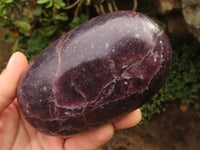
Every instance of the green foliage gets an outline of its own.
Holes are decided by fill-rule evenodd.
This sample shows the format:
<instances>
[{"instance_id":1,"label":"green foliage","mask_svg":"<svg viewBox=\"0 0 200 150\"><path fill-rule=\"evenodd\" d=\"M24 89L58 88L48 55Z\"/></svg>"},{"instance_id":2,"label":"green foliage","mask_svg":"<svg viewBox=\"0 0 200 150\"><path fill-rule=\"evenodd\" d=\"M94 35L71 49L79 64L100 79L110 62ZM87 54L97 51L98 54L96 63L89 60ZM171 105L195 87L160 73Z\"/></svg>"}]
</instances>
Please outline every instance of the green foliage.
<instances>
[{"instance_id":1,"label":"green foliage","mask_svg":"<svg viewBox=\"0 0 200 150\"><path fill-rule=\"evenodd\" d=\"M39 30L37 30L41 36L48 37L52 36L56 31L57 29L57 27L52 25L53 26L44 26L37 29Z\"/></svg>"},{"instance_id":2,"label":"green foliage","mask_svg":"<svg viewBox=\"0 0 200 150\"><path fill-rule=\"evenodd\" d=\"M170 101L180 100L183 103L187 105L192 105L199 113L200 111L200 58L200 44L196 43L193 42L191 37L171 37L171 41L173 52L173 61L171 71L166 83L165 84L161 89L158 94L155 95L149 103L145 104L141 109L143 113L143 117L142 121L143 123L152 118L152 116L161 112L165 111L164 103Z\"/></svg>"},{"instance_id":3,"label":"green foliage","mask_svg":"<svg viewBox=\"0 0 200 150\"><path fill-rule=\"evenodd\" d=\"M47 37L43 36L40 35L42 34L39 34L33 37L28 40L28 50L27 48L28 52L34 53L32 54L38 54L36 53L41 52L41 49L43 49L47 47L50 43L50 41Z\"/></svg>"},{"instance_id":4,"label":"green foliage","mask_svg":"<svg viewBox=\"0 0 200 150\"><path fill-rule=\"evenodd\" d=\"M11 22L18 28L19 28L19 31L26 36L29 36L30 35L29 30L31 29L31 25L26 21L18 20L20 21L15 21Z\"/></svg>"},{"instance_id":5,"label":"green foliage","mask_svg":"<svg viewBox=\"0 0 200 150\"><path fill-rule=\"evenodd\" d=\"M70 27L71 29L75 28L85 22L87 21L85 20L87 20L85 15L83 14L81 14L80 17L75 17L70 24Z\"/></svg>"},{"instance_id":6,"label":"green foliage","mask_svg":"<svg viewBox=\"0 0 200 150\"><path fill-rule=\"evenodd\" d=\"M66 13L62 12L63 13L56 14L54 17L55 20L67 21L68 19L68 17Z\"/></svg>"},{"instance_id":7,"label":"green foliage","mask_svg":"<svg viewBox=\"0 0 200 150\"><path fill-rule=\"evenodd\" d=\"M200 50L200 45L198 44L192 43L190 38L186 37L187 38L182 38L180 42L174 39L172 44L174 44L177 55L174 56L174 60L176 60L179 62L173 65L172 77L178 86L176 87L176 91L173 92L174 98L175 99L181 99L182 102L186 104L192 104L199 112L200 110L200 106L199 108L200 100ZM177 74L177 71L181 73Z\"/></svg>"},{"instance_id":8,"label":"green foliage","mask_svg":"<svg viewBox=\"0 0 200 150\"><path fill-rule=\"evenodd\" d=\"M13 47L13 51L21 51L26 54L29 60L30 61L46 47L57 37L67 32L70 28L74 28L79 25L86 21L86 18L84 14L82 14L78 17L72 18L69 21L68 12L64 8L66 5L63 0L38 0L34 1L22 0L0 0L0 24L2 27L6 27L10 28L15 36L15 43Z\"/></svg>"},{"instance_id":9,"label":"green foliage","mask_svg":"<svg viewBox=\"0 0 200 150\"><path fill-rule=\"evenodd\" d=\"M149 15L150 16L155 16L155 12L153 8L152 10L153 6L153 2L155 2L155 0L138 0L138 11L141 12L142 12Z\"/></svg>"},{"instance_id":10,"label":"green foliage","mask_svg":"<svg viewBox=\"0 0 200 150\"><path fill-rule=\"evenodd\" d=\"M158 25L165 31L166 31L166 24L163 22L154 17L155 18L153 18Z\"/></svg>"},{"instance_id":11,"label":"green foliage","mask_svg":"<svg viewBox=\"0 0 200 150\"><path fill-rule=\"evenodd\" d=\"M16 22L13 22L17 20L14 20L14 19L16 15L16 11L20 11L22 10L22 6L20 5L19 4L19 3L13 0L0 0L0 25L4 27L7 27ZM20 29L23 30L21 26L21 25L18 25L21 23L15 23L19 26L20 26ZM24 0L21 4L23 5L24 1L25 2ZM10 12L12 8L12 10L14 11ZM18 20L20 20L19 17Z\"/></svg>"},{"instance_id":12,"label":"green foliage","mask_svg":"<svg viewBox=\"0 0 200 150\"><path fill-rule=\"evenodd\" d=\"M65 3L61 0L37 0L37 4L41 5L45 4L43 5L46 5L46 8L55 7L57 9L61 9L59 8L65 7Z\"/></svg>"},{"instance_id":13,"label":"green foliage","mask_svg":"<svg viewBox=\"0 0 200 150\"><path fill-rule=\"evenodd\" d=\"M173 101L178 100L187 105L192 105L199 113L200 111L200 55L200 44L194 42L192 36L183 37L179 37L171 36L170 39L171 45L172 43L173 57L172 66L169 77L164 85L160 90L148 103L141 107L143 115L142 122L140 123L145 123L155 115L166 110L164 106L165 103ZM152 17L161 27L166 32L166 24L158 19L157 15L154 9L152 9L154 0L139 0L138 3L138 11L139 11Z\"/></svg>"}]
</instances>

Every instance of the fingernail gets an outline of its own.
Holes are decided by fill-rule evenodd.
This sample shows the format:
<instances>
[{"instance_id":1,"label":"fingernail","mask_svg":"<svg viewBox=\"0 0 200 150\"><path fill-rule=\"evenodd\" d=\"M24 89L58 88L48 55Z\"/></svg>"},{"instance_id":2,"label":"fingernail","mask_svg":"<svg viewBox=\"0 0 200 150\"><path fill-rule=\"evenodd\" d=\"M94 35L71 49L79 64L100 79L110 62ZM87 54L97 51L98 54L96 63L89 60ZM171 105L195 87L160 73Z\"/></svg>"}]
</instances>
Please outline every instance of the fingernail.
<instances>
[{"instance_id":1,"label":"fingernail","mask_svg":"<svg viewBox=\"0 0 200 150\"><path fill-rule=\"evenodd\" d=\"M8 69L14 64L16 56L16 53L13 53L8 62L6 69Z\"/></svg>"}]
</instances>

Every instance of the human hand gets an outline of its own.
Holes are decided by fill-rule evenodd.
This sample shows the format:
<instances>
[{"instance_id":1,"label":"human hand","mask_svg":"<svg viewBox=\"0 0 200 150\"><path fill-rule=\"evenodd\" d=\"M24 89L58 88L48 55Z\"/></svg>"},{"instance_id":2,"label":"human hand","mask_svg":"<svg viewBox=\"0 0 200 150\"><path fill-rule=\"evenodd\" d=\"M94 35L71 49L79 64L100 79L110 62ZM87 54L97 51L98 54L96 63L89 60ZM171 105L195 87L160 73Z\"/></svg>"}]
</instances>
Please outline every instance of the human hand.
<instances>
[{"instance_id":1,"label":"human hand","mask_svg":"<svg viewBox=\"0 0 200 150\"><path fill-rule=\"evenodd\" d=\"M105 143L111 139L114 133L114 130L127 128L135 126L141 119L141 113L139 109L136 110L126 116L111 124L105 125L93 130L75 135L71 137L66 139L58 136L52 136L46 135L38 131L31 126L24 118L20 112L17 102L16 95L17 86L21 75L24 71L28 65L26 57L20 52L17 52L12 55L6 68L0 75L0 147L1 150L63 150L94 150Z\"/></svg>"}]
</instances>

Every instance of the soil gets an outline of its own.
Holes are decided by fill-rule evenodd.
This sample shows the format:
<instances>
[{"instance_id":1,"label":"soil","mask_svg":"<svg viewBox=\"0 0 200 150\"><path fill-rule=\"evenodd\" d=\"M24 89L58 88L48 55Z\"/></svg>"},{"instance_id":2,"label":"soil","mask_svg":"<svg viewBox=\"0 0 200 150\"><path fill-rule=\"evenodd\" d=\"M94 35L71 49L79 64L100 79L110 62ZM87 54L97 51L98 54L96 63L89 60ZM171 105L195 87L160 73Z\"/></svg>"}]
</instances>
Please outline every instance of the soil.
<instances>
[{"instance_id":1,"label":"soil","mask_svg":"<svg viewBox=\"0 0 200 150\"><path fill-rule=\"evenodd\" d=\"M166 112L157 115L150 120L148 124L140 125L129 129L116 131L114 137L105 145L97 150L200 150L200 115L194 109L190 107L184 106L179 102L174 102L166 105Z\"/></svg>"},{"instance_id":2,"label":"soil","mask_svg":"<svg viewBox=\"0 0 200 150\"><path fill-rule=\"evenodd\" d=\"M0 72L4 69L7 63L7 61L8 61L11 54L11 50L13 43L9 42L5 40L5 36L8 32L8 29L2 28L0 28L0 36L1 34L0 39Z\"/></svg>"}]
</instances>

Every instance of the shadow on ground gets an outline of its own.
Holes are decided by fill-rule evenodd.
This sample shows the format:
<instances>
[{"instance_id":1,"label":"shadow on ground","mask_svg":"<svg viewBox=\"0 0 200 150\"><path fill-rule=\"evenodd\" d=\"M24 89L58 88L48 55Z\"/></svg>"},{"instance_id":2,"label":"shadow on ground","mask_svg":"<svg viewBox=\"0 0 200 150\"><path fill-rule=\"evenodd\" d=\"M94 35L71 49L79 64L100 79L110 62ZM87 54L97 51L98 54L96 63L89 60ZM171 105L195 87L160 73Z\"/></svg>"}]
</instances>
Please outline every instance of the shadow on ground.
<instances>
[{"instance_id":1,"label":"shadow on ground","mask_svg":"<svg viewBox=\"0 0 200 150\"><path fill-rule=\"evenodd\" d=\"M154 117L148 124L142 125L129 129L117 131L111 141L99 149L97 150L200 150L200 117L198 113L194 111L195 110L189 107L184 113L180 108L181 105L178 101L173 103L167 104L167 111Z\"/></svg>"}]
</instances>

